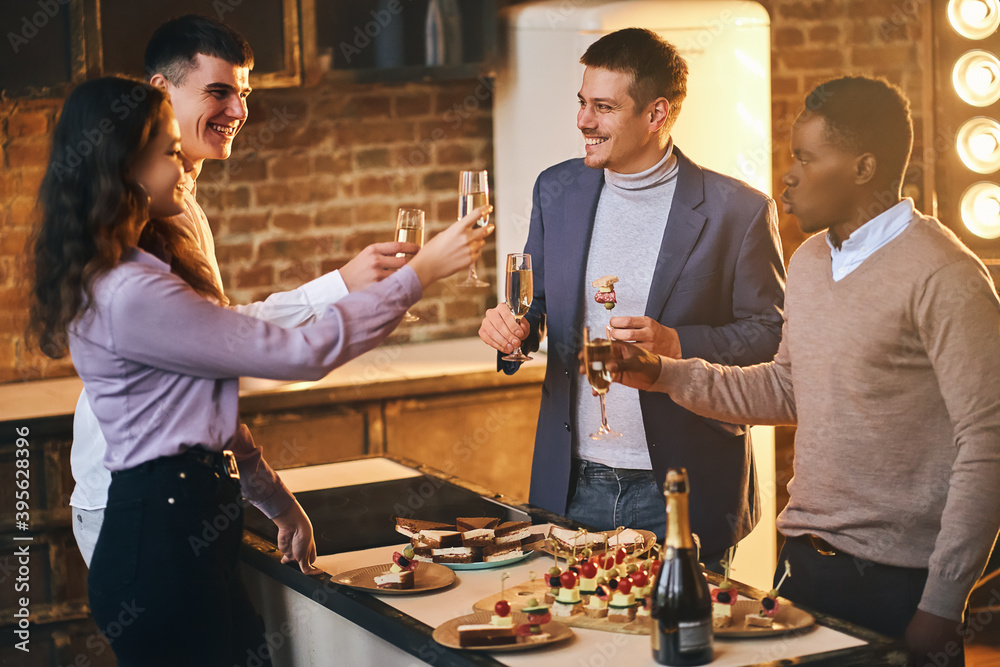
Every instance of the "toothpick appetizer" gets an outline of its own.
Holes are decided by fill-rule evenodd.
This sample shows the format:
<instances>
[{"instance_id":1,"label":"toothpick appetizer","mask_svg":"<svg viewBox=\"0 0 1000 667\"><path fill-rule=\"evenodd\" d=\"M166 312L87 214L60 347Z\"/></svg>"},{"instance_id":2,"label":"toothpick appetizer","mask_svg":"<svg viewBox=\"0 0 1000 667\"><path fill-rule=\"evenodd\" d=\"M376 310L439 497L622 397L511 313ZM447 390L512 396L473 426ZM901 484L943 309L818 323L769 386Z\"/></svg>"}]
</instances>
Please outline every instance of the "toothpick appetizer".
<instances>
[{"instance_id":1,"label":"toothpick appetizer","mask_svg":"<svg viewBox=\"0 0 1000 667\"><path fill-rule=\"evenodd\" d=\"M761 599L761 605L757 613L746 617L746 626L770 627L779 609L778 592L785 579L791 576L790 571L790 563L787 559L785 562L785 571L783 575L776 586L768 591L766 595Z\"/></svg>"},{"instance_id":2,"label":"toothpick appetizer","mask_svg":"<svg viewBox=\"0 0 1000 667\"><path fill-rule=\"evenodd\" d=\"M724 578L718 587L711 592L711 596L713 603L713 628L719 629L730 626L733 622L733 608L738 598L738 593L733 583L729 579L732 561L735 556L736 544L726 550L726 556L721 563L724 568Z\"/></svg>"},{"instance_id":3,"label":"toothpick appetizer","mask_svg":"<svg viewBox=\"0 0 1000 667\"><path fill-rule=\"evenodd\" d=\"M603 305L609 312L616 306L616 295L614 290L614 286L619 280L617 276L613 275L605 275L592 282L592 286L599 290L595 295L595 301Z\"/></svg>"}]
</instances>

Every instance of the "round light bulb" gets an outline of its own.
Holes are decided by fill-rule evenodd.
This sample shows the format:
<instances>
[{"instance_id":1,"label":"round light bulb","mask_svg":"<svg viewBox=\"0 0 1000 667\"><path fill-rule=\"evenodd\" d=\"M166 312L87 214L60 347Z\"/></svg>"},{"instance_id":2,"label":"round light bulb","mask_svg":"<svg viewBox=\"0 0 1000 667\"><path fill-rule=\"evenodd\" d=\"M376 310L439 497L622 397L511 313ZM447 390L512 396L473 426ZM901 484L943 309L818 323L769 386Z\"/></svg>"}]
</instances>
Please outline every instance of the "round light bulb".
<instances>
[{"instance_id":1,"label":"round light bulb","mask_svg":"<svg viewBox=\"0 0 1000 667\"><path fill-rule=\"evenodd\" d=\"M989 6L981 0L968 0L960 4L960 14L965 23L973 25L981 25L989 15L990 11Z\"/></svg>"},{"instance_id":2,"label":"round light bulb","mask_svg":"<svg viewBox=\"0 0 1000 667\"><path fill-rule=\"evenodd\" d=\"M1000 186L994 183L984 181L974 184L968 188L962 196L960 204L961 218L966 227L974 234L982 238L989 239L1000 238Z\"/></svg>"},{"instance_id":3,"label":"round light bulb","mask_svg":"<svg viewBox=\"0 0 1000 667\"><path fill-rule=\"evenodd\" d=\"M995 32L1000 25L1000 0L950 0L948 7L948 15L950 23L956 32L967 39L979 40L987 38Z\"/></svg>"},{"instance_id":4,"label":"round light bulb","mask_svg":"<svg viewBox=\"0 0 1000 667\"><path fill-rule=\"evenodd\" d=\"M955 63L952 74L952 83L959 96L968 104L979 107L989 106L1000 99L1000 60L992 53L982 50L972 50L962 55Z\"/></svg>"},{"instance_id":5,"label":"round light bulb","mask_svg":"<svg viewBox=\"0 0 1000 667\"><path fill-rule=\"evenodd\" d=\"M981 160L990 160L994 155L998 147L998 142L995 136L987 134L979 134L970 141L970 146L973 154Z\"/></svg>"},{"instance_id":6,"label":"round light bulb","mask_svg":"<svg viewBox=\"0 0 1000 667\"><path fill-rule=\"evenodd\" d=\"M956 135L956 147L958 155L967 168L981 174L992 174L1000 169L1000 123L992 118L980 116L969 119L959 129Z\"/></svg>"}]
</instances>

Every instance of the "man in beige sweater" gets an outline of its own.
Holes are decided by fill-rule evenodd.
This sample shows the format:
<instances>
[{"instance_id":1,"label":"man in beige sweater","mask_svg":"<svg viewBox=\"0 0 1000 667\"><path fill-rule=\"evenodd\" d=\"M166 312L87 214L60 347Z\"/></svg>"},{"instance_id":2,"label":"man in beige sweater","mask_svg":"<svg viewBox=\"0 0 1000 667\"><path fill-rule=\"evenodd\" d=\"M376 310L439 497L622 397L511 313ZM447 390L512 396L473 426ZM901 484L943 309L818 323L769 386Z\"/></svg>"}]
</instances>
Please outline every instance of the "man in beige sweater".
<instances>
[{"instance_id":1,"label":"man in beige sweater","mask_svg":"<svg viewBox=\"0 0 1000 667\"><path fill-rule=\"evenodd\" d=\"M616 344L615 380L636 388L667 392L677 404L703 416L736 423L797 424L793 480L788 484L789 502L777 520L787 539L779 561L790 560L792 574L781 590L790 600L896 637L905 637L917 665L963 664L961 620L969 592L984 568L1000 524L1000 302L984 264L950 231L898 195L913 139L908 102L899 89L878 79L843 78L820 85L809 95L792 131L793 165L784 176L783 206L811 236L796 252L789 264L782 342L773 361L745 368L658 357L628 344Z\"/></svg>"}]
</instances>

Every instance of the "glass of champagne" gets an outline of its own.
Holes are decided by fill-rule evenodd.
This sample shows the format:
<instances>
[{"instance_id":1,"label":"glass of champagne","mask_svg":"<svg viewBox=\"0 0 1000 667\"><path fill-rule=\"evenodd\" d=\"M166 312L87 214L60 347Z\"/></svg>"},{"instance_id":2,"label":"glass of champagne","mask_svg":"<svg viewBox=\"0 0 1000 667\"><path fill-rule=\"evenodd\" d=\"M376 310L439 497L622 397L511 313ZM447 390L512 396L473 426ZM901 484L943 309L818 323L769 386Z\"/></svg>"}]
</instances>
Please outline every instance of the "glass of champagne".
<instances>
[{"instance_id":1,"label":"glass of champagne","mask_svg":"<svg viewBox=\"0 0 1000 667\"><path fill-rule=\"evenodd\" d=\"M533 296L533 285L530 254L513 253L506 256L506 302L508 307L518 323L525 317L531 305ZM514 352L502 357L503 360L520 362L532 360L530 356L523 354L519 345Z\"/></svg>"},{"instance_id":2,"label":"glass of champagne","mask_svg":"<svg viewBox=\"0 0 1000 667\"><path fill-rule=\"evenodd\" d=\"M425 214L423 210L412 208L399 208L397 215L395 238L397 242L412 243L422 247L424 234L424 220ZM414 322L421 319L408 310L403 317L403 322ZM397 253L396 257L404 257L405 253Z\"/></svg>"},{"instance_id":3,"label":"glass of champagne","mask_svg":"<svg viewBox=\"0 0 1000 667\"><path fill-rule=\"evenodd\" d=\"M597 432L590 434L590 438L597 440L607 440L621 437L622 433L614 431L609 427L606 412L605 396L611 386L611 376L607 366L612 356L612 343L610 337L606 338L591 339L589 327L583 327L584 360L587 379L594 391L599 395L601 415L601 425Z\"/></svg>"},{"instance_id":4,"label":"glass of champagne","mask_svg":"<svg viewBox=\"0 0 1000 667\"><path fill-rule=\"evenodd\" d=\"M487 170L460 172L459 199L459 219L476 209L489 203L489 192ZM476 273L475 262L470 266L468 276L458 286L463 287L475 287L479 288L488 287L489 283L480 280ZM485 227L489 221L489 214L477 220L476 227Z\"/></svg>"}]
</instances>

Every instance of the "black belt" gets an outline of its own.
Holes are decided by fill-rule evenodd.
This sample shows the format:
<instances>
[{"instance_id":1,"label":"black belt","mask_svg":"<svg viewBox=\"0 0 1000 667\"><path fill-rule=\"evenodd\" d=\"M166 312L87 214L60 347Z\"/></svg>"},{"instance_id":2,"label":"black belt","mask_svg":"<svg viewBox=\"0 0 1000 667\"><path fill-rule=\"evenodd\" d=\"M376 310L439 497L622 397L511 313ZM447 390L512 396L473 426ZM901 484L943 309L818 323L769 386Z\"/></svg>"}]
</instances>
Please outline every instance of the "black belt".
<instances>
[{"instance_id":1,"label":"black belt","mask_svg":"<svg viewBox=\"0 0 1000 667\"><path fill-rule=\"evenodd\" d=\"M836 548L820 536L813 534L797 535L797 539L803 540L821 556L830 557L840 555L848 555Z\"/></svg>"},{"instance_id":2,"label":"black belt","mask_svg":"<svg viewBox=\"0 0 1000 667\"><path fill-rule=\"evenodd\" d=\"M213 451L205 449L199 446L190 448L175 456L161 457L138 465L128 470L111 472L113 477L123 473L140 473L149 472L155 466L172 462L189 462L204 466L214 471L221 476L239 480L240 477L234 454L231 450Z\"/></svg>"}]
</instances>

